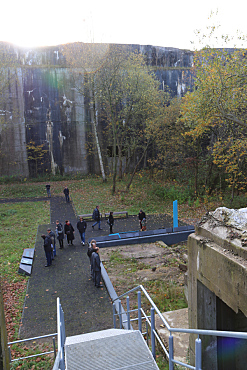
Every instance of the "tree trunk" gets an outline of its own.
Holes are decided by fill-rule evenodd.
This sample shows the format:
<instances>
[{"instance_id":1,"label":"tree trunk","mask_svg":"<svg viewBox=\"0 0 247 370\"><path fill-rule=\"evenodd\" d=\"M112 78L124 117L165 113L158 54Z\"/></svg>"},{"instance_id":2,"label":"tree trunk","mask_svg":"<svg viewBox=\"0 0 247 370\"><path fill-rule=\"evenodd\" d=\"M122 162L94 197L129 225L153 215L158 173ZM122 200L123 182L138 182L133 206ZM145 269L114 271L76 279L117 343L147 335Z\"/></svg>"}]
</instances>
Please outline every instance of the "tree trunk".
<instances>
[{"instance_id":1,"label":"tree trunk","mask_svg":"<svg viewBox=\"0 0 247 370\"><path fill-rule=\"evenodd\" d=\"M103 182L106 182L106 178L104 168L103 161L99 141L97 129L96 105L95 99L94 84L94 80L92 80L91 93L90 112L91 110L91 119L93 127L93 131L94 133L95 139L98 155L101 173L102 175Z\"/></svg>"},{"instance_id":2,"label":"tree trunk","mask_svg":"<svg viewBox=\"0 0 247 370\"><path fill-rule=\"evenodd\" d=\"M141 157L135 167L131 176L131 178L129 182L126 187L126 190L129 191L130 186L132 182L137 169L142 160L143 159L148 148L149 143L149 139L146 146L146 147Z\"/></svg>"},{"instance_id":3,"label":"tree trunk","mask_svg":"<svg viewBox=\"0 0 247 370\"><path fill-rule=\"evenodd\" d=\"M116 147L116 134L115 123L116 122L112 123L113 131L113 181L112 194L115 194L116 188L116 182L117 168L117 164Z\"/></svg>"}]
</instances>

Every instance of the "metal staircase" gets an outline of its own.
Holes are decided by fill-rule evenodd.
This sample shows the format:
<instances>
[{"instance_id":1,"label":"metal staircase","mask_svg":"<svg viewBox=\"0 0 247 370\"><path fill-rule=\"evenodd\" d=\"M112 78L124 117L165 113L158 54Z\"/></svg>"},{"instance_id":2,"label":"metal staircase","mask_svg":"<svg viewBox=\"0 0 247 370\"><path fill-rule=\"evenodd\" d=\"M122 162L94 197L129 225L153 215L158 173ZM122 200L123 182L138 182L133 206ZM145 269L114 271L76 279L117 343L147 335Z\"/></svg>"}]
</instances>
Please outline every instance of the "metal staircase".
<instances>
[{"instance_id":1,"label":"metal staircase","mask_svg":"<svg viewBox=\"0 0 247 370\"><path fill-rule=\"evenodd\" d=\"M109 329L102 331L74 336L66 338L65 345L65 359L66 369L71 370L100 370L105 369L114 370L127 369L146 370L159 369L153 357L151 352L147 346L143 337L139 330Z\"/></svg>"}]
</instances>

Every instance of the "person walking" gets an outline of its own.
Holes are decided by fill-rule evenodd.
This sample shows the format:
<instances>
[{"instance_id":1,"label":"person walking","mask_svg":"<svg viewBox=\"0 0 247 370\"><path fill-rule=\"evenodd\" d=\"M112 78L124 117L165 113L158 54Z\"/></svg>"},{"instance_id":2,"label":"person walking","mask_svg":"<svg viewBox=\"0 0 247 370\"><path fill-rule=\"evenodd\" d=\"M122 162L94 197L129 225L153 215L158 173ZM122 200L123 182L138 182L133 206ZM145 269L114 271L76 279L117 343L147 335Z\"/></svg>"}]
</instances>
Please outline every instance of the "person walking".
<instances>
[{"instance_id":1,"label":"person walking","mask_svg":"<svg viewBox=\"0 0 247 370\"><path fill-rule=\"evenodd\" d=\"M51 243L52 245L51 239L48 235L42 234L41 237L43 238L44 242L44 249L46 257L47 263L45 266L46 267L48 267L52 265L52 250Z\"/></svg>"},{"instance_id":2,"label":"person walking","mask_svg":"<svg viewBox=\"0 0 247 370\"><path fill-rule=\"evenodd\" d=\"M100 248L96 247L94 252L92 254L93 263L94 281L96 287L98 288L102 287L101 282L101 263L99 253L99 249Z\"/></svg>"},{"instance_id":3,"label":"person walking","mask_svg":"<svg viewBox=\"0 0 247 370\"><path fill-rule=\"evenodd\" d=\"M85 245L85 233L87 226L87 224L85 220L84 221L82 216L80 216L80 220L77 223L77 228L80 235L81 241L82 244Z\"/></svg>"},{"instance_id":4,"label":"person walking","mask_svg":"<svg viewBox=\"0 0 247 370\"><path fill-rule=\"evenodd\" d=\"M51 239L52 243L52 258L53 260L56 255L56 237L54 232L49 228L48 227L47 232L48 234Z\"/></svg>"},{"instance_id":5,"label":"person walking","mask_svg":"<svg viewBox=\"0 0 247 370\"><path fill-rule=\"evenodd\" d=\"M51 197L50 184L46 184L46 189L48 198L49 197Z\"/></svg>"},{"instance_id":6,"label":"person walking","mask_svg":"<svg viewBox=\"0 0 247 370\"><path fill-rule=\"evenodd\" d=\"M74 229L72 225L69 220L66 220L65 223L64 228L64 232L67 237L67 242L69 246L69 244L73 245L73 240L75 239L74 234Z\"/></svg>"},{"instance_id":7,"label":"person walking","mask_svg":"<svg viewBox=\"0 0 247 370\"><path fill-rule=\"evenodd\" d=\"M57 219L56 221L56 230L57 238L59 242L60 247L59 248L59 249L63 249L63 241L64 237L63 226Z\"/></svg>"},{"instance_id":8,"label":"person walking","mask_svg":"<svg viewBox=\"0 0 247 370\"><path fill-rule=\"evenodd\" d=\"M95 222L92 226L93 230L95 228L93 227L97 225L95 224L99 224L99 230L103 230L100 227L101 223L100 218L99 206L97 205L93 212L92 218L94 218L92 219L96 221Z\"/></svg>"},{"instance_id":9,"label":"person walking","mask_svg":"<svg viewBox=\"0 0 247 370\"><path fill-rule=\"evenodd\" d=\"M64 192L66 202L69 203L70 201L69 194L69 190L67 186L65 187L63 192Z\"/></svg>"},{"instance_id":10,"label":"person walking","mask_svg":"<svg viewBox=\"0 0 247 370\"><path fill-rule=\"evenodd\" d=\"M113 211L112 213L111 211L108 219L107 222L109 224L110 228L110 234L114 233L113 232L112 228L114 223Z\"/></svg>"}]
</instances>

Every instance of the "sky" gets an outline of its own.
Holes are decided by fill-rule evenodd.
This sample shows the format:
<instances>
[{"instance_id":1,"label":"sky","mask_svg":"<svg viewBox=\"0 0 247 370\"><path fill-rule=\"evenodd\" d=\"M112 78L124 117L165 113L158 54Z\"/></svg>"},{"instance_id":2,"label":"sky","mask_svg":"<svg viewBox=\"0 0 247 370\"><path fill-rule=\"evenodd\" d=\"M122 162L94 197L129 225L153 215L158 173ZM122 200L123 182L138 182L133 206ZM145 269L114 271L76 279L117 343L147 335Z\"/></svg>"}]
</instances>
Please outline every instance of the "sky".
<instances>
[{"instance_id":1,"label":"sky","mask_svg":"<svg viewBox=\"0 0 247 370\"><path fill-rule=\"evenodd\" d=\"M232 2L224 0L176 0L145 0L65 0L4 0L1 6L0 41L6 41L22 47L34 47L56 45L71 42L90 42L151 45L187 49L201 48L205 43L211 46L219 46L233 47L235 43L230 41L223 45L207 40L200 44L198 35L204 35L209 26L221 26L217 30L219 38L224 35L236 36L237 31L241 31L243 35L247 35L247 25L246 16L247 4L242 0L236 0ZM247 44L237 43L237 47L246 47ZM209 16L213 11L213 17Z\"/></svg>"}]
</instances>

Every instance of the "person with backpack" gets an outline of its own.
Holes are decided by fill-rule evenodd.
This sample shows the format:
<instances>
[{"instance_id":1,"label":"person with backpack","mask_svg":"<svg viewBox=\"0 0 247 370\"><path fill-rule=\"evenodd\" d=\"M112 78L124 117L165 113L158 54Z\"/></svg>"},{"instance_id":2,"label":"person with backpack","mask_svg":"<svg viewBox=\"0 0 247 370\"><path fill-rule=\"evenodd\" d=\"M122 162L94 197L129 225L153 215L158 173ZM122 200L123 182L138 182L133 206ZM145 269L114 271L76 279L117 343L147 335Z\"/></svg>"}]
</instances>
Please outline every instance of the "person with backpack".
<instances>
[{"instance_id":1,"label":"person with backpack","mask_svg":"<svg viewBox=\"0 0 247 370\"><path fill-rule=\"evenodd\" d=\"M48 267L52 265L52 246L51 248L52 243L51 238L50 239L49 235L42 234L41 236L44 241L44 249L46 257L47 263L45 266L46 267Z\"/></svg>"},{"instance_id":2,"label":"person with backpack","mask_svg":"<svg viewBox=\"0 0 247 370\"><path fill-rule=\"evenodd\" d=\"M96 242L93 238L89 244L87 254L90 260L90 271L92 279L94 280L94 276L93 265L92 253L95 251L96 247Z\"/></svg>"},{"instance_id":3,"label":"person with backpack","mask_svg":"<svg viewBox=\"0 0 247 370\"><path fill-rule=\"evenodd\" d=\"M56 222L56 232L57 238L59 242L60 247L59 248L59 249L63 249L64 246L63 245L64 235L62 222L61 224L57 219Z\"/></svg>"},{"instance_id":4,"label":"person with backpack","mask_svg":"<svg viewBox=\"0 0 247 370\"><path fill-rule=\"evenodd\" d=\"M95 228L93 227L97 225L95 224L99 224L99 230L103 230L100 227L101 223L100 218L99 206L97 205L93 212L92 218L94 218L92 219L96 221L95 222L92 226L93 230Z\"/></svg>"},{"instance_id":5,"label":"person with backpack","mask_svg":"<svg viewBox=\"0 0 247 370\"><path fill-rule=\"evenodd\" d=\"M56 242L55 233L49 228L48 227L47 232L50 237L52 241L52 258L53 260L56 255Z\"/></svg>"}]
</instances>

